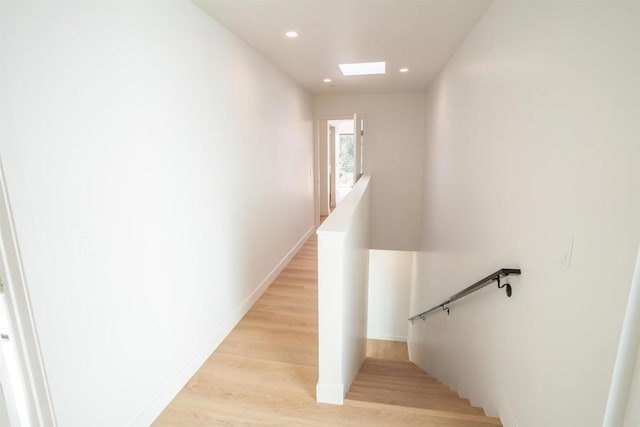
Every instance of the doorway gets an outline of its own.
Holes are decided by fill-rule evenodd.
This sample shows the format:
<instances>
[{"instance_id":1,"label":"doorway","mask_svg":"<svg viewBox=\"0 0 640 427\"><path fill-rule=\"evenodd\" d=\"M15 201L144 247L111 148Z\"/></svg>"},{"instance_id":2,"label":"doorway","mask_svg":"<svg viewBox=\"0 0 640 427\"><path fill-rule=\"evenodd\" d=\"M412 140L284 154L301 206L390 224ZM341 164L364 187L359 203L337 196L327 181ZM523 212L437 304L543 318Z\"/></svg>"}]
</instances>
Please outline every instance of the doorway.
<instances>
[{"instance_id":1,"label":"doorway","mask_svg":"<svg viewBox=\"0 0 640 427\"><path fill-rule=\"evenodd\" d=\"M328 216L335 207L340 204L363 173L364 137L364 119L360 116L355 114L351 116L335 117L314 121L314 137L315 167L315 198L316 224L320 225L320 217Z\"/></svg>"},{"instance_id":2,"label":"doorway","mask_svg":"<svg viewBox=\"0 0 640 427\"><path fill-rule=\"evenodd\" d=\"M330 181L332 191L331 196L332 207L337 206L349 192L355 183L355 152L354 129L354 122L352 118L348 120L330 120L328 125L334 129L333 136L330 132L330 138L329 142L332 146L332 153L330 166L330 170L334 172L330 176L331 182Z\"/></svg>"}]
</instances>

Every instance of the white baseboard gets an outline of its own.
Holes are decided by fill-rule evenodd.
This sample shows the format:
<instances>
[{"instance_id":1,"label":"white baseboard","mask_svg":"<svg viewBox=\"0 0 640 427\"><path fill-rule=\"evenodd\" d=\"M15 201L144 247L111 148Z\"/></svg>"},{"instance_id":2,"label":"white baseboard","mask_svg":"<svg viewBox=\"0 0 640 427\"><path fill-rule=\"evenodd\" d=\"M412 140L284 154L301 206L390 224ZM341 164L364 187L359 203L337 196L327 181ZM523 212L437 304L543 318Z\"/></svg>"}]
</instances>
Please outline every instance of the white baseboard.
<instances>
[{"instance_id":1,"label":"white baseboard","mask_svg":"<svg viewBox=\"0 0 640 427\"><path fill-rule=\"evenodd\" d=\"M195 356L189 361L184 366L130 425L134 427L149 427L153 422L210 356L269 286L282 271L308 239L315 231L315 226L312 226L267 276L245 300L214 333L208 341L195 352Z\"/></svg>"},{"instance_id":2,"label":"white baseboard","mask_svg":"<svg viewBox=\"0 0 640 427\"><path fill-rule=\"evenodd\" d=\"M217 329L212 339L196 351L196 355L180 369L180 370L143 411L130 425L134 427L149 427L153 422L186 384L224 339L233 326L229 327L229 322L225 322L223 326Z\"/></svg>"},{"instance_id":3,"label":"white baseboard","mask_svg":"<svg viewBox=\"0 0 640 427\"><path fill-rule=\"evenodd\" d=\"M345 394L345 389L344 384L322 384L318 383L316 386L316 401L319 403L323 403L339 405L343 405L344 398Z\"/></svg>"},{"instance_id":4,"label":"white baseboard","mask_svg":"<svg viewBox=\"0 0 640 427\"><path fill-rule=\"evenodd\" d=\"M407 342L407 336L398 336L386 335L378 334L372 333L374 334L368 334L367 339L379 340L388 341L403 342Z\"/></svg>"}]
</instances>

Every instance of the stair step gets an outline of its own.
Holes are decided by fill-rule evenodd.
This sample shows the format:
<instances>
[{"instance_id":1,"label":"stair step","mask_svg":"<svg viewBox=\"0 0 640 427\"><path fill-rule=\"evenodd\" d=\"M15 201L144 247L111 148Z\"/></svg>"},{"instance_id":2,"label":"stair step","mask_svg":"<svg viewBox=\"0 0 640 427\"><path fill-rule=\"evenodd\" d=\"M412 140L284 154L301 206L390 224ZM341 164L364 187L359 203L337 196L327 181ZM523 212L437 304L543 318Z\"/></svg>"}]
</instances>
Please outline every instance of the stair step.
<instances>
[{"instance_id":1,"label":"stair step","mask_svg":"<svg viewBox=\"0 0 640 427\"><path fill-rule=\"evenodd\" d=\"M385 364L378 360L374 360L367 358L363 364L362 369L383 374L384 373L391 373L409 375L420 375L430 377L427 373L411 362L401 362L389 361L393 363Z\"/></svg>"},{"instance_id":2,"label":"stair step","mask_svg":"<svg viewBox=\"0 0 640 427\"><path fill-rule=\"evenodd\" d=\"M378 376L382 378L393 378L407 380L428 381L437 382L437 380L427 374L415 372L404 372L400 371L395 373L389 370L383 370L373 369L369 366L363 366L359 372L366 374Z\"/></svg>"},{"instance_id":3,"label":"stair step","mask_svg":"<svg viewBox=\"0 0 640 427\"><path fill-rule=\"evenodd\" d=\"M432 395L425 395L412 393L398 392L376 392L373 390L368 390L364 392L355 392L349 391L346 397L347 399L389 404L391 405L439 410L458 412L468 414L484 415L484 411L480 408L473 407L464 399Z\"/></svg>"},{"instance_id":4,"label":"stair step","mask_svg":"<svg viewBox=\"0 0 640 427\"><path fill-rule=\"evenodd\" d=\"M368 357L364 360L371 365L376 365L386 367L394 366L400 368L405 367L419 370L423 372L419 367L410 361L392 360L375 358L373 357Z\"/></svg>"},{"instance_id":5,"label":"stair step","mask_svg":"<svg viewBox=\"0 0 640 427\"><path fill-rule=\"evenodd\" d=\"M346 396L346 401L353 405L381 405L380 408L399 408L396 410L421 411L429 411L422 414L428 417L439 416L449 419L457 419L452 423L448 421L441 425L471 426L500 425L500 420L493 418L485 417L483 409L471 406L467 399L460 398L457 393L438 381L413 363L406 361L366 358L359 372L356 376Z\"/></svg>"},{"instance_id":6,"label":"stair step","mask_svg":"<svg viewBox=\"0 0 640 427\"><path fill-rule=\"evenodd\" d=\"M498 418L472 414L465 414L457 412L421 408L405 407L382 403L354 400L348 398L344 400L344 405L368 409L375 409L387 411L391 411L406 414L431 417L442 419L442 425L468 427L479 427L502 426L501 422Z\"/></svg>"},{"instance_id":7,"label":"stair step","mask_svg":"<svg viewBox=\"0 0 640 427\"><path fill-rule=\"evenodd\" d=\"M364 375L386 379L407 382L426 382L439 383L436 379L428 375L424 374L407 374L399 373L395 374L392 372L385 372L381 373L374 370L369 369L364 365L359 372Z\"/></svg>"},{"instance_id":8,"label":"stair step","mask_svg":"<svg viewBox=\"0 0 640 427\"><path fill-rule=\"evenodd\" d=\"M370 381L360 378L352 383L352 387L380 389L402 391L420 393L438 393L455 397L459 397L456 392L441 384L411 384L393 383L374 381Z\"/></svg>"},{"instance_id":9,"label":"stair step","mask_svg":"<svg viewBox=\"0 0 640 427\"><path fill-rule=\"evenodd\" d=\"M393 372L405 374L417 374L421 375L430 376L418 367L414 365L394 366L385 366L378 363L371 363L365 360L363 367L369 370L378 372L382 373L389 372Z\"/></svg>"},{"instance_id":10,"label":"stair step","mask_svg":"<svg viewBox=\"0 0 640 427\"><path fill-rule=\"evenodd\" d=\"M409 361L408 348L407 342L389 341L383 340L367 339L366 353L367 357L381 358L382 359L404 361Z\"/></svg>"}]
</instances>

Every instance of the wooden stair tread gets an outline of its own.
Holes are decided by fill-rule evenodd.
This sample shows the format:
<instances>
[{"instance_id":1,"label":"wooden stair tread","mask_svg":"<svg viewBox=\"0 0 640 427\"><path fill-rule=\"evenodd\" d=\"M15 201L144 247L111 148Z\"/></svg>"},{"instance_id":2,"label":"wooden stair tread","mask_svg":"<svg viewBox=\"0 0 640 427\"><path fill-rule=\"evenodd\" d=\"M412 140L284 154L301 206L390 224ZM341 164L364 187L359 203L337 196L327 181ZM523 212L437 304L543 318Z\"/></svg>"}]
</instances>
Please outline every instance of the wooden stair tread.
<instances>
[{"instance_id":1,"label":"wooden stair tread","mask_svg":"<svg viewBox=\"0 0 640 427\"><path fill-rule=\"evenodd\" d=\"M413 374L407 374L399 373L396 375L390 372L378 372L365 368L363 368L358 372L365 375L378 377L382 379L395 380L398 382L405 381L412 381L439 383L436 379L432 377L427 375Z\"/></svg>"},{"instance_id":2,"label":"wooden stair tread","mask_svg":"<svg viewBox=\"0 0 640 427\"><path fill-rule=\"evenodd\" d=\"M429 393L437 393L459 397L456 392L443 385L418 385L396 384L362 381L364 380L360 380L352 382L352 387L375 388L390 390L413 392L420 393L420 392Z\"/></svg>"},{"instance_id":3,"label":"wooden stair tread","mask_svg":"<svg viewBox=\"0 0 640 427\"><path fill-rule=\"evenodd\" d=\"M409 361L408 346L407 341L392 341L371 339L367 339L366 352L366 356L369 357L391 360L405 361Z\"/></svg>"},{"instance_id":4,"label":"wooden stair tread","mask_svg":"<svg viewBox=\"0 0 640 427\"><path fill-rule=\"evenodd\" d=\"M379 396L388 396L392 397L397 396L401 396L418 401L433 399L448 399L469 405L468 400L461 398L452 392L443 393L439 390L427 390L425 391L421 390L417 391L411 390L399 390L374 387L365 387L355 384L349 390L349 392L364 394L369 394Z\"/></svg>"},{"instance_id":5,"label":"wooden stair tread","mask_svg":"<svg viewBox=\"0 0 640 427\"><path fill-rule=\"evenodd\" d=\"M469 414L484 415L483 409L472 407L464 402L461 402L454 399L442 398L434 397L430 399L424 397L418 398L414 396L410 396L397 394L393 395L380 395L369 393L364 393L348 392L346 397L347 399L389 404L398 406L431 409L442 410Z\"/></svg>"},{"instance_id":6,"label":"wooden stair tread","mask_svg":"<svg viewBox=\"0 0 640 427\"><path fill-rule=\"evenodd\" d=\"M360 369L359 374L369 377L374 377L379 378L382 380L386 380L400 382L438 383L440 383L437 379L426 374L422 374L414 373L411 374L399 372L400 373L394 375L391 371L382 371L384 372L369 369L368 367L364 367Z\"/></svg>"},{"instance_id":7,"label":"wooden stair tread","mask_svg":"<svg viewBox=\"0 0 640 427\"><path fill-rule=\"evenodd\" d=\"M412 362L408 361L394 360L381 359L370 357L365 358L365 365L378 366L386 368L395 367L395 368L412 370L417 371L424 373L426 373Z\"/></svg>"},{"instance_id":8,"label":"wooden stair tread","mask_svg":"<svg viewBox=\"0 0 640 427\"><path fill-rule=\"evenodd\" d=\"M469 427L502 426L500 419L493 417L488 417L484 415L466 414L457 412L438 410L423 408L406 407L382 403L354 400L348 398L344 400L344 406L383 410L393 412L393 411L420 416L425 416L436 417L442 419L458 420L461 421L460 426Z\"/></svg>"},{"instance_id":9,"label":"wooden stair tread","mask_svg":"<svg viewBox=\"0 0 640 427\"><path fill-rule=\"evenodd\" d=\"M403 374L411 374L429 376L430 378L430 375L420 368L411 362L399 361L389 361L389 363L384 363L385 360L366 358L361 369L384 373L385 372Z\"/></svg>"},{"instance_id":10,"label":"wooden stair tread","mask_svg":"<svg viewBox=\"0 0 640 427\"><path fill-rule=\"evenodd\" d=\"M382 374L390 374L395 373L399 375L411 376L412 375L428 377L432 377L431 376L415 367L388 367L378 366L370 364L365 363L362 368L366 371L374 372Z\"/></svg>"},{"instance_id":11,"label":"wooden stair tread","mask_svg":"<svg viewBox=\"0 0 640 427\"><path fill-rule=\"evenodd\" d=\"M473 407L468 400L460 397L457 393L438 381L412 362L400 360L389 360L367 357L355 378L346 396L345 403L362 407L376 407L381 409L413 412L426 411L419 414L431 417L440 417L449 421L441 425L479 426L501 425L498 418L486 417L482 408Z\"/></svg>"},{"instance_id":12,"label":"wooden stair tread","mask_svg":"<svg viewBox=\"0 0 640 427\"><path fill-rule=\"evenodd\" d=\"M365 361L364 365L361 367L366 370L383 373L388 372L388 373L395 372L399 374L413 375L417 375L430 376L416 366L384 366L382 365L369 363Z\"/></svg>"}]
</instances>

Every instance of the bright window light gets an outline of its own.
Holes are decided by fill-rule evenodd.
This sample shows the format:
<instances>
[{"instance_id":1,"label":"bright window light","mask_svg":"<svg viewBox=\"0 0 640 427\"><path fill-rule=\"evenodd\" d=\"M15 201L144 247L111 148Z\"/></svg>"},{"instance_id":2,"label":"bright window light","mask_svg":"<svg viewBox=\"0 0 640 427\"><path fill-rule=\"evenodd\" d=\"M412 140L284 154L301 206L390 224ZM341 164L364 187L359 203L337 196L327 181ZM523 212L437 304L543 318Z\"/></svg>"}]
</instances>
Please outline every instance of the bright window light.
<instances>
[{"instance_id":1,"label":"bright window light","mask_svg":"<svg viewBox=\"0 0 640 427\"><path fill-rule=\"evenodd\" d=\"M338 64L344 76L364 75L385 74L386 62L370 62L368 63L360 63L342 64Z\"/></svg>"},{"instance_id":2,"label":"bright window light","mask_svg":"<svg viewBox=\"0 0 640 427\"><path fill-rule=\"evenodd\" d=\"M285 33L285 36L289 38L294 38L298 37L298 33L295 31L289 31Z\"/></svg>"}]
</instances>

